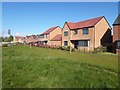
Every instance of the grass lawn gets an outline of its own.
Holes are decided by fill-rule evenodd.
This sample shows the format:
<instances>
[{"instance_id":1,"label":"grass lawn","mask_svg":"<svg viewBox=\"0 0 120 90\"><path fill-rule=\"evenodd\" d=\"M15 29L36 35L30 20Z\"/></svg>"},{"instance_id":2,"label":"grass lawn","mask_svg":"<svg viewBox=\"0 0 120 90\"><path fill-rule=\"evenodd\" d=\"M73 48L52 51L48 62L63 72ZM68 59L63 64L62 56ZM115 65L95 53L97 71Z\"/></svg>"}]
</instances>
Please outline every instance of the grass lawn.
<instances>
[{"instance_id":1,"label":"grass lawn","mask_svg":"<svg viewBox=\"0 0 120 90\"><path fill-rule=\"evenodd\" d=\"M2 65L2 84L3 88L11 88L15 87L20 88L20 87L25 88L72 88L76 87L77 88L85 88L83 87L90 88L100 88L104 87L109 88L113 88L118 87L118 61L118 57L117 55L107 54L89 54L76 52L72 52L70 55L68 51L57 50L55 49L50 49L34 47L30 50L29 46L9 46L11 47L3 48L2 55L2 60L3 58Z\"/></svg>"}]
</instances>

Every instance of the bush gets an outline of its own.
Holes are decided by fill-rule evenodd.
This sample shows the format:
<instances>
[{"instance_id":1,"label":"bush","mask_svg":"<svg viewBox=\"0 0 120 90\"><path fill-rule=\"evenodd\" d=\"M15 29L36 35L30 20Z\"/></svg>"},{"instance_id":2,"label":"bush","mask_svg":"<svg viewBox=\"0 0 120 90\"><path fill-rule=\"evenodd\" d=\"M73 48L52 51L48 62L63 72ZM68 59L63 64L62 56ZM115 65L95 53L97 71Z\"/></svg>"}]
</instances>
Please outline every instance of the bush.
<instances>
[{"instance_id":1,"label":"bush","mask_svg":"<svg viewBox=\"0 0 120 90\"><path fill-rule=\"evenodd\" d=\"M57 49L61 49L62 47L63 46L58 46Z\"/></svg>"},{"instance_id":2,"label":"bush","mask_svg":"<svg viewBox=\"0 0 120 90\"><path fill-rule=\"evenodd\" d=\"M100 47L98 47L94 49L94 53L106 52L107 50L107 48L102 46Z\"/></svg>"},{"instance_id":3,"label":"bush","mask_svg":"<svg viewBox=\"0 0 120 90\"><path fill-rule=\"evenodd\" d=\"M2 44L2 47L8 47L8 44Z\"/></svg>"},{"instance_id":4,"label":"bush","mask_svg":"<svg viewBox=\"0 0 120 90\"><path fill-rule=\"evenodd\" d=\"M62 46L61 49L62 50L70 51L70 46ZM71 47L71 51L75 51L74 48Z\"/></svg>"},{"instance_id":5,"label":"bush","mask_svg":"<svg viewBox=\"0 0 120 90\"><path fill-rule=\"evenodd\" d=\"M75 51L79 51L77 49L73 48L72 49L73 53Z\"/></svg>"},{"instance_id":6,"label":"bush","mask_svg":"<svg viewBox=\"0 0 120 90\"><path fill-rule=\"evenodd\" d=\"M64 50L69 51L70 51L70 46L67 46L69 47L65 47L67 48ZM72 50L72 49L71 48L71 50Z\"/></svg>"},{"instance_id":7,"label":"bush","mask_svg":"<svg viewBox=\"0 0 120 90\"><path fill-rule=\"evenodd\" d=\"M65 46L61 46L61 50L66 50L66 47Z\"/></svg>"}]
</instances>

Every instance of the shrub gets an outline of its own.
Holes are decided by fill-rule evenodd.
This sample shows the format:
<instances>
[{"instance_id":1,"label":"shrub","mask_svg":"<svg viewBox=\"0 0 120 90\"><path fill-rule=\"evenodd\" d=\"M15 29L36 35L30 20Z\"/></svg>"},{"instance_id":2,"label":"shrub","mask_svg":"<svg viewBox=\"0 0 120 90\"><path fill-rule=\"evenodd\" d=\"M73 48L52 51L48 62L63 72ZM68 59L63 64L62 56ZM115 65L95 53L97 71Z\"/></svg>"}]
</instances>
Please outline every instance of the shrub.
<instances>
[{"instance_id":1,"label":"shrub","mask_svg":"<svg viewBox=\"0 0 120 90\"><path fill-rule=\"evenodd\" d=\"M62 47L63 46L58 46L57 49L61 49Z\"/></svg>"},{"instance_id":2,"label":"shrub","mask_svg":"<svg viewBox=\"0 0 120 90\"><path fill-rule=\"evenodd\" d=\"M102 46L100 47L98 47L94 49L94 53L106 52L107 50L107 48Z\"/></svg>"},{"instance_id":3,"label":"shrub","mask_svg":"<svg viewBox=\"0 0 120 90\"><path fill-rule=\"evenodd\" d=\"M65 47L67 48L64 50L69 51L70 51L70 46L67 46L69 47ZM72 50L72 49L71 48L71 50Z\"/></svg>"},{"instance_id":4,"label":"shrub","mask_svg":"<svg viewBox=\"0 0 120 90\"><path fill-rule=\"evenodd\" d=\"M75 51L79 51L77 49L73 48L72 49L73 53Z\"/></svg>"},{"instance_id":5,"label":"shrub","mask_svg":"<svg viewBox=\"0 0 120 90\"><path fill-rule=\"evenodd\" d=\"M70 46L62 46L61 49L62 50L70 51ZM74 48L71 47L71 51L75 51Z\"/></svg>"},{"instance_id":6,"label":"shrub","mask_svg":"<svg viewBox=\"0 0 120 90\"><path fill-rule=\"evenodd\" d=\"M2 47L8 47L8 44L2 44Z\"/></svg>"},{"instance_id":7,"label":"shrub","mask_svg":"<svg viewBox=\"0 0 120 90\"><path fill-rule=\"evenodd\" d=\"M61 50L66 50L66 47L65 46L61 46Z\"/></svg>"}]
</instances>

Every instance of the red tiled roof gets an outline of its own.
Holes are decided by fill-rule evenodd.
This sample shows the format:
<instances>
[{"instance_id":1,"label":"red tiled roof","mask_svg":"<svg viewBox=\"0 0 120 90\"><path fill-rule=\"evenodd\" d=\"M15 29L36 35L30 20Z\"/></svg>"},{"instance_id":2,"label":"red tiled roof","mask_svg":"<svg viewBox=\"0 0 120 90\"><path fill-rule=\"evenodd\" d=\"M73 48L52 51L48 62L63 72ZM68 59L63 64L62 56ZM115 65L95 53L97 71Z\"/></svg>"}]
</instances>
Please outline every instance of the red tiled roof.
<instances>
[{"instance_id":1,"label":"red tiled roof","mask_svg":"<svg viewBox=\"0 0 120 90\"><path fill-rule=\"evenodd\" d=\"M25 37L23 36L15 36L16 39L25 39Z\"/></svg>"},{"instance_id":2,"label":"red tiled roof","mask_svg":"<svg viewBox=\"0 0 120 90\"><path fill-rule=\"evenodd\" d=\"M52 31L58 27L60 26L56 26L51 28L50 28L46 31L42 34L48 34Z\"/></svg>"},{"instance_id":3,"label":"red tiled roof","mask_svg":"<svg viewBox=\"0 0 120 90\"><path fill-rule=\"evenodd\" d=\"M54 41L61 41L62 37L62 34L59 34L57 35L50 40Z\"/></svg>"},{"instance_id":4,"label":"red tiled roof","mask_svg":"<svg viewBox=\"0 0 120 90\"><path fill-rule=\"evenodd\" d=\"M95 18L87 20L86 20L79 22L74 23L72 22L66 22L70 29L76 29L81 28L90 27L94 26L98 21L99 23L99 19L100 20L104 17L102 16L100 17Z\"/></svg>"}]
</instances>

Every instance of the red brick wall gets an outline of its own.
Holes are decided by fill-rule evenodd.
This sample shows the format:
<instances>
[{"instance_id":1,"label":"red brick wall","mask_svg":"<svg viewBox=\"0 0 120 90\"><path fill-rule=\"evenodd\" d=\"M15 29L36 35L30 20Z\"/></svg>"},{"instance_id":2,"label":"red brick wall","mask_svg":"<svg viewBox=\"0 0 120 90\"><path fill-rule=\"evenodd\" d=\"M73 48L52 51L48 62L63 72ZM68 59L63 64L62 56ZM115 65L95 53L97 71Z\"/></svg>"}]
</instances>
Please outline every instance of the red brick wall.
<instances>
[{"instance_id":1,"label":"red brick wall","mask_svg":"<svg viewBox=\"0 0 120 90\"><path fill-rule=\"evenodd\" d=\"M117 25L113 26L113 44L116 40L120 40L120 25Z\"/></svg>"},{"instance_id":2,"label":"red brick wall","mask_svg":"<svg viewBox=\"0 0 120 90\"><path fill-rule=\"evenodd\" d=\"M120 49L116 49L116 54L120 54Z\"/></svg>"}]
</instances>

